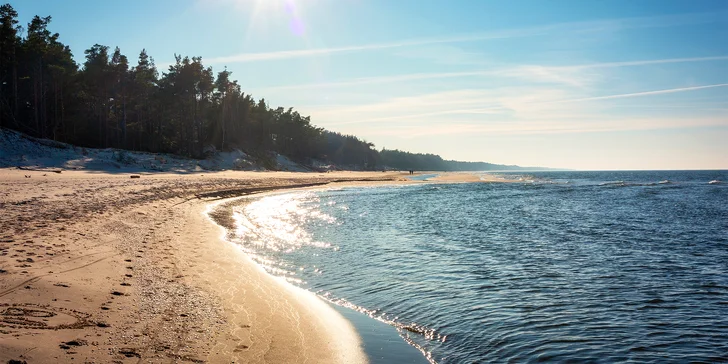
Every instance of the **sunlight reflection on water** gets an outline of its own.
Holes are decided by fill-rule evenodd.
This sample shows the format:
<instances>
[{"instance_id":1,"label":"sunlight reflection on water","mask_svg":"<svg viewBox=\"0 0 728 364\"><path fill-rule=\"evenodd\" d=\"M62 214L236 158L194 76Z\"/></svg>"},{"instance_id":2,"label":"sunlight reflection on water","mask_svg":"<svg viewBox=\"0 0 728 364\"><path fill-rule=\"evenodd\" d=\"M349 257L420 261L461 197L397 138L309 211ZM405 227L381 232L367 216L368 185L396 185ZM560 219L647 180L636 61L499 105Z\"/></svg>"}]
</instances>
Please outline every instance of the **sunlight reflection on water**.
<instances>
[{"instance_id":1,"label":"sunlight reflection on water","mask_svg":"<svg viewBox=\"0 0 728 364\"><path fill-rule=\"evenodd\" d=\"M420 350L430 362L575 361L659 361L667 355L677 361L717 361L728 349L728 235L728 186L707 182L728 179L725 172L570 172L503 174L517 183L431 184L402 187L356 188L270 195L235 206L236 242L269 272L315 293L332 303L357 311L396 328L404 340Z\"/></svg>"}]
</instances>

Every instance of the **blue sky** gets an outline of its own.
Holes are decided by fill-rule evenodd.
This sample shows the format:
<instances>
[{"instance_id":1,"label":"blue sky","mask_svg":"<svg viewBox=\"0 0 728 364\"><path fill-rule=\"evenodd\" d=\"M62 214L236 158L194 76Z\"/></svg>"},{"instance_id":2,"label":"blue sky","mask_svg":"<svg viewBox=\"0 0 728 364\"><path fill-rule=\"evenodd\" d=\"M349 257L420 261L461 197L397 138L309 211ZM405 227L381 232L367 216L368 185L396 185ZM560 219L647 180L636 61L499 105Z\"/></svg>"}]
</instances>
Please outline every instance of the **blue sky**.
<instances>
[{"instance_id":1,"label":"blue sky","mask_svg":"<svg viewBox=\"0 0 728 364\"><path fill-rule=\"evenodd\" d=\"M291 106L312 118L313 124L364 138L381 148L437 153L448 159L581 169L728 169L728 1L598 1L270 0L79 1L27 0L11 2L24 24L34 15L53 15L51 30L58 32L80 62L84 50L96 43L118 47L133 60L145 47L163 71L175 53L201 57L218 72L227 66L246 92L268 101L270 106Z\"/></svg>"}]
</instances>

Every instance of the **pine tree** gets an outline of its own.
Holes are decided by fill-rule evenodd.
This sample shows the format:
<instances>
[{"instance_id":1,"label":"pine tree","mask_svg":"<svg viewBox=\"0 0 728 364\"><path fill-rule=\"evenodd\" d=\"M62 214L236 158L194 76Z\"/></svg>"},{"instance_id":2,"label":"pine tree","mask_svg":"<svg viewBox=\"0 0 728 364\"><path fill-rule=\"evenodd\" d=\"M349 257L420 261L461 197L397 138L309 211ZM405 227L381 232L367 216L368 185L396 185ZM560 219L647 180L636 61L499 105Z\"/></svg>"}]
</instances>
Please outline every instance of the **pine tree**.
<instances>
[{"instance_id":1,"label":"pine tree","mask_svg":"<svg viewBox=\"0 0 728 364\"><path fill-rule=\"evenodd\" d=\"M18 36L19 27L17 18L18 14L10 4L5 4L0 7L0 127L7 125L17 127L17 111L18 105L17 80L17 60L16 56L20 43L20 39Z\"/></svg>"},{"instance_id":2,"label":"pine tree","mask_svg":"<svg viewBox=\"0 0 728 364\"><path fill-rule=\"evenodd\" d=\"M200 57L185 57L175 54L175 62L160 76L153 60L144 49L140 53L136 66L130 68L129 61L117 46L111 54L108 46L96 44L85 51L85 59L80 69L73 59L70 48L60 42L59 34L50 32L51 17L35 16L28 25L25 38L18 35L22 33L17 20L18 14L10 4L0 6L0 127L9 127L37 136L93 147L115 147L158 152L170 152L195 157L202 156L204 147L212 145L221 150L240 148L254 155L262 156L269 151L275 151L300 161L329 157L341 164L362 165L372 169L379 161L379 155L372 144L352 136L328 132L311 124L311 119L290 108L270 108L265 99L256 100L249 94L243 93L237 81L231 79L231 72L226 69L215 74L211 67L205 67Z\"/></svg>"},{"instance_id":3,"label":"pine tree","mask_svg":"<svg viewBox=\"0 0 728 364\"><path fill-rule=\"evenodd\" d=\"M82 78L85 87L86 103L89 113L96 121L98 136L96 145L104 148L108 146L108 125L110 89L110 68L108 52L109 47L96 44L85 51L86 60L83 66Z\"/></svg>"},{"instance_id":4,"label":"pine tree","mask_svg":"<svg viewBox=\"0 0 728 364\"><path fill-rule=\"evenodd\" d=\"M127 148L127 105L129 82L130 77L128 61L127 57L121 53L119 47L116 47L110 62L111 93L112 117L116 122L113 129L115 132L115 145L121 148Z\"/></svg>"}]
</instances>

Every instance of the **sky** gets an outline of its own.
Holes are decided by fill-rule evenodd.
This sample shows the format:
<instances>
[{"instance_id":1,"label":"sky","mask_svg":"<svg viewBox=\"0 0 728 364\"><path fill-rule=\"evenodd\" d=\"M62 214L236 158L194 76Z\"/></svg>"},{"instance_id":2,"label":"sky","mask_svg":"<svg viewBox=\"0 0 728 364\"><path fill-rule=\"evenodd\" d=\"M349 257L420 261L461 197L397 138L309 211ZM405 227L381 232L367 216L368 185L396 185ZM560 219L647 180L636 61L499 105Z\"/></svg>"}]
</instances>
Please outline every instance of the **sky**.
<instances>
[{"instance_id":1,"label":"sky","mask_svg":"<svg viewBox=\"0 0 728 364\"><path fill-rule=\"evenodd\" d=\"M319 127L358 136L382 148L438 154L447 159L586 170L667 169L728 169L728 0L677 1L667 0L558 1L528 0L497 1L453 0L152 0L138 1L24 0L10 2L26 24L33 15L52 16L51 31L60 33L60 40L71 47L77 60L83 62L83 51L96 43L118 47L133 61L144 47L163 72L177 54L199 57L217 73L227 67L246 93L266 100L270 107L293 107Z\"/></svg>"}]
</instances>

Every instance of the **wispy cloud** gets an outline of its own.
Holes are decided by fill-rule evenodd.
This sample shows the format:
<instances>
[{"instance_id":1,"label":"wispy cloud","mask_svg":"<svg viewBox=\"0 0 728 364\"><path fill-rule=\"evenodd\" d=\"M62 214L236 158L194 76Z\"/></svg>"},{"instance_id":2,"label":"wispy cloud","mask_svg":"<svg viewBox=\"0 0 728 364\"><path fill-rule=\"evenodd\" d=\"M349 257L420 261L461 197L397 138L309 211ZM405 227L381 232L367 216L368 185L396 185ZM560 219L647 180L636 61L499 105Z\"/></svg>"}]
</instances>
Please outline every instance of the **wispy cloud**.
<instances>
[{"instance_id":1,"label":"wispy cloud","mask_svg":"<svg viewBox=\"0 0 728 364\"><path fill-rule=\"evenodd\" d=\"M345 53L387 49L413 46L452 43L459 43L514 38L529 37L557 33L582 33L618 30L636 28L643 28L664 27L711 22L720 19L720 14L710 13L698 13L694 14L666 15L658 16L563 23L517 29L509 29L480 33L406 40L391 42L307 49L252 53L242 53L229 56L206 58L205 62L209 64L225 64L290 59Z\"/></svg>"},{"instance_id":2,"label":"wispy cloud","mask_svg":"<svg viewBox=\"0 0 728 364\"><path fill-rule=\"evenodd\" d=\"M455 115L477 117L492 115L507 115L515 119L535 120L547 116L554 119L594 119L602 110L591 104L587 107L577 107L572 104L668 94L724 87L728 84L707 85L597 96L579 97L578 93L571 91L538 86L510 87L483 90L475 89L467 89L391 98L380 102L360 105L334 106L309 110L314 119L324 121L327 126L342 126L346 125L399 122L404 123L422 123L430 118ZM342 115L359 115L358 119L341 121Z\"/></svg>"},{"instance_id":3,"label":"wispy cloud","mask_svg":"<svg viewBox=\"0 0 728 364\"><path fill-rule=\"evenodd\" d=\"M728 83L724 83L722 84L716 84L699 86L678 88L650 91L609 95L572 99L568 100L554 101L560 103L574 102L593 101L602 100L617 99L646 96L667 94L681 92L700 90L721 87L727 87Z\"/></svg>"},{"instance_id":4,"label":"wispy cloud","mask_svg":"<svg viewBox=\"0 0 728 364\"><path fill-rule=\"evenodd\" d=\"M378 84L420 80L464 77L496 75L498 71L488 70L484 71L443 72L439 73L421 73L404 75L384 76L357 78L347 80L330 82L275 86L265 88L266 91L283 90L293 90L314 88L343 87L372 84Z\"/></svg>"},{"instance_id":5,"label":"wispy cloud","mask_svg":"<svg viewBox=\"0 0 728 364\"><path fill-rule=\"evenodd\" d=\"M436 79L495 76L525 79L531 81L560 83L575 86L582 87L591 76L579 72L592 69L627 67L697 62L724 61L728 60L728 56L711 56L707 57L693 57L611 62L558 66L528 65L520 65L505 67L494 67L493 69L455 72L421 73L402 75L369 77L330 82L275 86L264 88L263 91L273 91L344 87L375 84L379 84Z\"/></svg>"},{"instance_id":6,"label":"wispy cloud","mask_svg":"<svg viewBox=\"0 0 728 364\"><path fill-rule=\"evenodd\" d=\"M614 112L615 103L598 103L598 101L615 100L728 87L728 83L596 96L583 97L583 92L572 89L559 89L543 86L504 87L492 89L467 89L392 98L364 105L334 106L310 111L313 118L327 127L333 127L342 131L372 136L398 136L404 138L443 134L541 134L688 128L707 126L728 126L728 118L722 116L721 109L725 104L712 102L712 109L686 103L683 109L697 111L683 117L668 109L650 111L648 116L626 110ZM355 114L359 119L350 119Z\"/></svg>"},{"instance_id":7,"label":"wispy cloud","mask_svg":"<svg viewBox=\"0 0 728 364\"><path fill-rule=\"evenodd\" d=\"M464 50L458 46L446 44L439 44L435 45L427 45L415 47L411 47L397 51L393 55L408 59L415 59L419 61L425 60L440 65L471 66L475 66L487 64L490 58L478 52L468 51Z\"/></svg>"},{"instance_id":8,"label":"wispy cloud","mask_svg":"<svg viewBox=\"0 0 728 364\"><path fill-rule=\"evenodd\" d=\"M411 114L410 110L417 110L417 114L428 114L457 109L484 109L498 106L491 98L494 90L460 89L451 91L438 92L401 97L395 97L369 104L332 106L313 109L309 111L318 118L338 118L342 115L356 115L369 116L358 122L364 122L371 119L389 120Z\"/></svg>"},{"instance_id":9,"label":"wispy cloud","mask_svg":"<svg viewBox=\"0 0 728 364\"><path fill-rule=\"evenodd\" d=\"M728 120L716 117L682 118L665 118L650 117L646 118L610 118L586 123L582 122L564 121L549 119L516 122L505 120L495 121L466 123L451 121L429 126L425 128L414 125L396 125L369 131L368 135L377 136L394 136L406 139L428 136L449 135L530 135L617 132L646 130L691 128L700 127L728 127Z\"/></svg>"},{"instance_id":10,"label":"wispy cloud","mask_svg":"<svg viewBox=\"0 0 728 364\"><path fill-rule=\"evenodd\" d=\"M555 83L578 87L585 87L599 81L602 75L594 71L601 69L610 68L631 67L646 66L664 64L673 64L699 62L720 61L724 61L728 60L728 56L711 56L707 57L696 57L630 61L610 62L605 62L575 65L557 66L525 65L507 68L496 74L500 75L530 81L546 83Z\"/></svg>"},{"instance_id":11,"label":"wispy cloud","mask_svg":"<svg viewBox=\"0 0 728 364\"><path fill-rule=\"evenodd\" d=\"M677 63L696 62L717 61L728 60L728 56L711 56L707 57L698 57L674 58L651 60L624 61L622 62L610 62L586 64L579 65L563 66L551 67L557 69L583 69L606 68L649 65Z\"/></svg>"},{"instance_id":12,"label":"wispy cloud","mask_svg":"<svg viewBox=\"0 0 728 364\"><path fill-rule=\"evenodd\" d=\"M492 107L488 108L455 109L423 113L394 116L371 118L370 119L340 122L328 125L345 125L365 123L378 122L393 121L414 120L421 121L422 118L437 116L456 115L487 115L500 114L507 110L503 107Z\"/></svg>"},{"instance_id":13,"label":"wispy cloud","mask_svg":"<svg viewBox=\"0 0 728 364\"><path fill-rule=\"evenodd\" d=\"M410 46L427 45L445 43L455 43L487 40L530 36L538 34L536 29L524 29L520 30L501 31L482 34L460 35L456 36L409 40L394 42L360 45L308 49L253 53L243 53L235 55L222 57L206 58L205 62L211 64L224 64L263 61L288 59L309 57L342 53L398 48Z\"/></svg>"}]
</instances>

